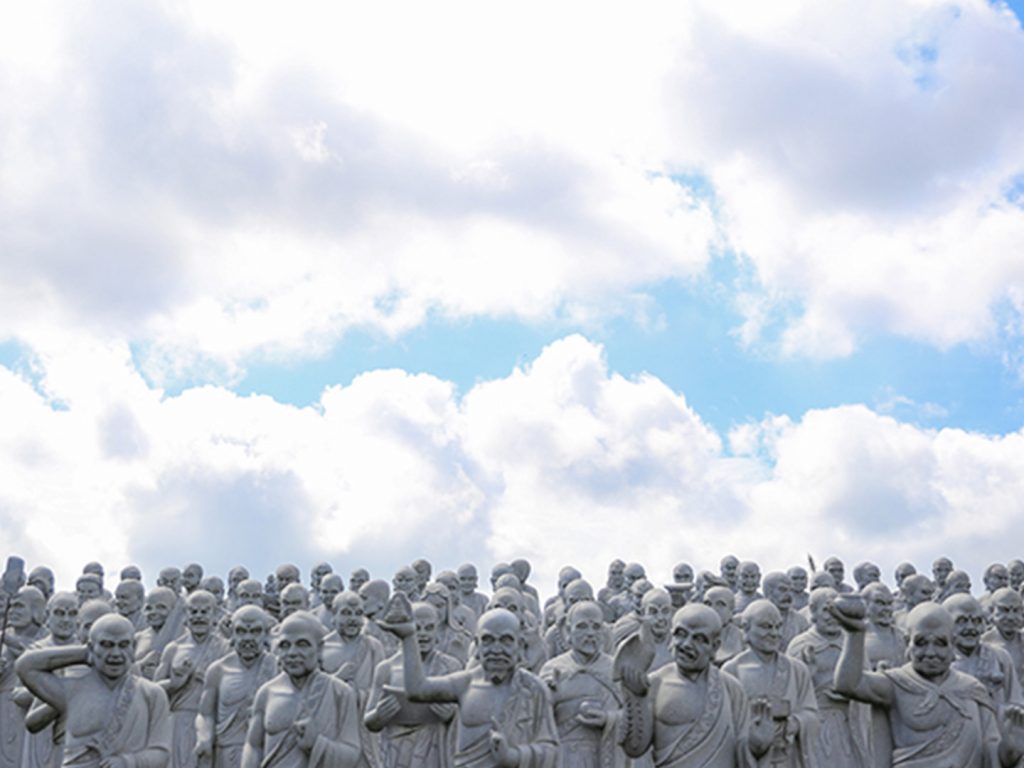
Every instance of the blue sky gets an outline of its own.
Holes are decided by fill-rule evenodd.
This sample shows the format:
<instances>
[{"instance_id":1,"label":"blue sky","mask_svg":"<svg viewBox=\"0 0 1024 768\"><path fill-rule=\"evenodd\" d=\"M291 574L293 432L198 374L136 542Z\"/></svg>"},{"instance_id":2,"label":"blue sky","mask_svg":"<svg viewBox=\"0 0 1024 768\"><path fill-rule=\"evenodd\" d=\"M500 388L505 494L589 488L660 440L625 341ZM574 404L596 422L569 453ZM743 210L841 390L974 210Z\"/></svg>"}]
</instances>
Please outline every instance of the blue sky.
<instances>
[{"instance_id":1,"label":"blue sky","mask_svg":"<svg viewBox=\"0 0 1024 768\"><path fill-rule=\"evenodd\" d=\"M569 560L598 581L612 556L641 560L664 574L680 559L705 567L728 551L782 568L812 551L892 565L905 558L927 563L941 550L972 571L1015 555L1024 524L1024 210L1019 192L1024 172L1024 42L1020 2L929 2L656 3L626 15L588 4L523 3L496 25L491 8L467 2L429 9L410 3L358 9L310 0L288 10L185 0L169 6L34 3L0 34L0 149L0 467L0 538L31 562L58 563L70 579L83 551L115 567L136 560L148 571L201 556L213 571L242 562L261 572L284 560L370 565L380 575L422 554L443 565L531 556L542 586Z\"/></svg>"}]
</instances>

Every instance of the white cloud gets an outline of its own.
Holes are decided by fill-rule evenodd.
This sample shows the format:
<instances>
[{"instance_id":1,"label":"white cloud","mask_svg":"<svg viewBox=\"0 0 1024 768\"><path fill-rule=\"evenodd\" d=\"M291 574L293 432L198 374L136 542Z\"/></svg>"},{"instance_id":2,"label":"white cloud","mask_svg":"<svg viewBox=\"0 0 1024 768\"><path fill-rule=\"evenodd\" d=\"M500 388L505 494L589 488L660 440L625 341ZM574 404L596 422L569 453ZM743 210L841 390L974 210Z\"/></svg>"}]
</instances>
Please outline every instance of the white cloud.
<instances>
[{"instance_id":1,"label":"white cloud","mask_svg":"<svg viewBox=\"0 0 1024 768\"><path fill-rule=\"evenodd\" d=\"M66 584L86 560L100 559L113 568L138 560L152 579L159 566L197 559L218 573L241 561L261 574L286 559L308 565L326 556L343 572L367 564L380 576L422 554L447 567L468 559L482 564L522 555L532 558L541 588L549 589L559 566L573 562L597 582L612 557L642 560L655 578L665 578L678 559L711 568L726 551L758 560L768 569L804 561L804 553L875 559L887 568L906 558L924 565L942 551L976 574L988 561L1010 559L1024 531L1018 504L1024 490L1024 434L982 435L954 429L926 430L860 406L844 406L742 425L729 436L730 451L681 395L650 374L629 379L609 370L601 347L577 335L552 343L533 361L502 378L480 383L460 398L448 381L396 370L373 371L325 391L316 407L300 408L208 385L170 397L146 386L123 346L80 343L40 356L34 383L0 368L0 466L7 468L0 489L0 535L9 551L55 566Z\"/></svg>"}]
</instances>

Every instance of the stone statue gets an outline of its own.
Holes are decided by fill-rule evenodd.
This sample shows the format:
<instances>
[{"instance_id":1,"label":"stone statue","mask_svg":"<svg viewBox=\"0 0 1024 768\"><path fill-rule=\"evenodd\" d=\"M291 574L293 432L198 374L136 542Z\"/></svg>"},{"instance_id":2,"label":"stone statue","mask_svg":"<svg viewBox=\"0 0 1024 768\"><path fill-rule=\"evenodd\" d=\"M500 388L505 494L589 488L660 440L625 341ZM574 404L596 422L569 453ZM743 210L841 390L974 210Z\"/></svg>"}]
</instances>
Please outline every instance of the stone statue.
<instances>
[{"instance_id":1,"label":"stone statue","mask_svg":"<svg viewBox=\"0 0 1024 768\"><path fill-rule=\"evenodd\" d=\"M893 597L889 589L883 584L876 582L865 588L862 594L865 602L867 622L865 648L869 669L874 671L900 666L905 662L907 645L905 634L894 625Z\"/></svg>"},{"instance_id":2,"label":"stone statue","mask_svg":"<svg viewBox=\"0 0 1024 768\"><path fill-rule=\"evenodd\" d=\"M1003 588L1008 587L1009 583L1009 577L1007 568L1003 564L997 563L993 563L986 568L983 577L983 582L987 591L978 600L986 610L990 610L990 602L994 593Z\"/></svg>"},{"instance_id":3,"label":"stone statue","mask_svg":"<svg viewBox=\"0 0 1024 768\"><path fill-rule=\"evenodd\" d=\"M169 765L171 727L166 695L159 686L131 672L134 656L134 632L130 622L122 616L111 613L97 619L90 629L88 646L74 645L28 651L17 662L17 672L32 694L63 715L65 726L64 765L103 768L161 767ZM61 676L57 671L69 666L87 664L90 668L79 676Z\"/></svg>"},{"instance_id":4,"label":"stone statue","mask_svg":"<svg viewBox=\"0 0 1024 768\"><path fill-rule=\"evenodd\" d=\"M771 744L754 764L760 768L783 766L787 768L809 768L816 765L813 749L817 739L818 713L812 678L805 664L780 653L782 618L777 608L768 600L757 600L750 604L741 617L748 648L723 666L723 670L736 677L752 702L766 701L773 728ZM758 715L751 709L751 717Z\"/></svg>"},{"instance_id":5,"label":"stone statue","mask_svg":"<svg viewBox=\"0 0 1024 768\"><path fill-rule=\"evenodd\" d=\"M397 570L392 579L392 590L396 593L401 592L411 601L417 600L419 596L418 576L415 570L410 566L403 566Z\"/></svg>"},{"instance_id":6,"label":"stone statue","mask_svg":"<svg viewBox=\"0 0 1024 768\"><path fill-rule=\"evenodd\" d=\"M182 587L182 571L176 567L170 566L162 569L158 574L157 583L157 587L164 587L170 590L176 597L180 596Z\"/></svg>"},{"instance_id":7,"label":"stone statue","mask_svg":"<svg viewBox=\"0 0 1024 768\"><path fill-rule=\"evenodd\" d=\"M952 668L972 676L985 685L998 709L1009 703L1024 704L1019 679L1012 659L1006 651L996 646L981 641L985 625L984 610L974 597L964 594L957 594L946 599L941 606L946 609L953 621L953 641L957 656L952 664Z\"/></svg>"},{"instance_id":8,"label":"stone statue","mask_svg":"<svg viewBox=\"0 0 1024 768\"><path fill-rule=\"evenodd\" d=\"M351 572L349 580L349 590L357 593L358 594L364 585L370 581L370 575L367 569L363 568L356 568Z\"/></svg>"},{"instance_id":9,"label":"stone statue","mask_svg":"<svg viewBox=\"0 0 1024 768\"><path fill-rule=\"evenodd\" d=\"M528 560L522 558L518 558L510 561L510 566L513 572L519 580L522 592L526 595L529 602L540 607L539 599L539 595L536 589L527 582L532 571L532 567Z\"/></svg>"},{"instance_id":10,"label":"stone statue","mask_svg":"<svg viewBox=\"0 0 1024 768\"><path fill-rule=\"evenodd\" d=\"M329 632L334 626L333 602L337 596L344 591L344 585L341 576L335 573L329 573L323 577L318 586L318 591L320 599L320 605L313 610L313 614L321 621Z\"/></svg>"},{"instance_id":11,"label":"stone statue","mask_svg":"<svg viewBox=\"0 0 1024 768\"><path fill-rule=\"evenodd\" d=\"M425 676L410 609L403 596L396 595L386 626L402 638L404 687L410 701L426 703L457 703L458 713L454 765L460 768L557 768L559 761L559 745L547 686L534 675L518 667L523 640L519 617L503 609L495 608L482 615L477 627L476 646L478 665L471 669L434 677Z\"/></svg>"},{"instance_id":12,"label":"stone statue","mask_svg":"<svg viewBox=\"0 0 1024 768\"><path fill-rule=\"evenodd\" d=\"M323 647L324 629L318 619L306 612L297 612L286 618L280 625L275 644L282 671L257 690L242 756L242 768L355 768L362 760L357 700L354 690L341 680L319 670L319 658Z\"/></svg>"},{"instance_id":13,"label":"stone statue","mask_svg":"<svg viewBox=\"0 0 1024 768\"><path fill-rule=\"evenodd\" d=\"M15 692L18 682L15 672L15 662L27 648L43 636L46 613L46 603L42 593L35 586L21 586L10 600L6 615L7 623L0 652L0 768L20 768L26 733L25 728L25 709L16 699Z\"/></svg>"},{"instance_id":14,"label":"stone statue","mask_svg":"<svg viewBox=\"0 0 1024 768\"><path fill-rule=\"evenodd\" d=\"M651 584L647 581L644 567L638 563L628 563L623 571L623 590L612 598L609 603L614 617L611 621L613 623L623 616L635 612L638 606L639 598L631 590L634 584L639 581Z\"/></svg>"},{"instance_id":15,"label":"stone statue","mask_svg":"<svg viewBox=\"0 0 1024 768\"><path fill-rule=\"evenodd\" d=\"M946 587L947 580L954 568L952 561L947 557L942 556L936 559L932 565L933 582L935 586L936 592L941 593Z\"/></svg>"},{"instance_id":16,"label":"stone statue","mask_svg":"<svg viewBox=\"0 0 1024 768\"><path fill-rule=\"evenodd\" d=\"M43 596L44 600L49 601L54 593L55 585L55 577L53 572L49 567L43 566L37 566L30 571L28 575L26 585L35 587Z\"/></svg>"},{"instance_id":17,"label":"stone statue","mask_svg":"<svg viewBox=\"0 0 1024 768\"><path fill-rule=\"evenodd\" d=\"M838 557L832 556L825 560L823 564L823 569L832 576L835 585L834 588L839 594L852 592L853 588L844 582L845 574L845 568L843 563Z\"/></svg>"},{"instance_id":18,"label":"stone statue","mask_svg":"<svg viewBox=\"0 0 1024 768\"><path fill-rule=\"evenodd\" d=\"M383 614L390 595L390 588L384 580L371 580L364 584L359 592L363 605L365 622L364 633L375 638L382 644L386 657L398 652L399 646L397 638L391 633L383 631L379 626L378 620Z\"/></svg>"},{"instance_id":19,"label":"stone statue","mask_svg":"<svg viewBox=\"0 0 1024 768\"><path fill-rule=\"evenodd\" d=\"M167 692L172 724L172 752L171 765L175 768L193 768L197 767L195 722L199 707L206 671L211 664L229 653L230 645L220 634L214 631L216 624L216 602L212 595L196 588L185 600L187 634L168 643L162 653L153 679Z\"/></svg>"},{"instance_id":20,"label":"stone statue","mask_svg":"<svg viewBox=\"0 0 1024 768\"><path fill-rule=\"evenodd\" d=\"M384 657L384 649L380 642L363 631L365 619L362 598L350 591L344 591L333 600L334 631L324 637L321 668L329 674L335 675L351 686L362 704L368 694L376 666Z\"/></svg>"},{"instance_id":21,"label":"stone statue","mask_svg":"<svg viewBox=\"0 0 1024 768\"><path fill-rule=\"evenodd\" d=\"M768 701L760 700L750 703L742 685L733 676L720 672L712 662L720 639L721 624L717 614L705 605L690 604L677 611L672 619L671 630L674 662L647 673L652 650L644 648L643 633L633 636L616 656L615 665L622 679L627 716L623 747L627 755L637 758L653 750L653 765L657 768L730 768L751 766L771 748L775 730Z\"/></svg>"},{"instance_id":22,"label":"stone statue","mask_svg":"<svg viewBox=\"0 0 1024 768\"><path fill-rule=\"evenodd\" d=\"M239 565L232 568L228 574L228 581L227 606L232 612L239 607L238 600L238 587L244 581L250 579L250 572L243 566Z\"/></svg>"},{"instance_id":23,"label":"stone statue","mask_svg":"<svg viewBox=\"0 0 1024 768\"><path fill-rule=\"evenodd\" d=\"M199 563L189 563L182 571L181 584L186 596L191 594L199 589L204 575L204 569Z\"/></svg>"},{"instance_id":24,"label":"stone statue","mask_svg":"<svg viewBox=\"0 0 1024 768\"><path fill-rule=\"evenodd\" d=\"M1008 587L1003 587L992 593L989 602L990 617L993 627L982 636L982 641L1005 650L1013 661L1019 679L1024 673L1024 637L1021 632L1024 625L1024 607L1020 594Z\"/></svg>"},{"instance_id":25,"label":"stone statue","mask_svg":"<svg viewBox=\"0 0 1024 768\"><path fill-rule=\"evenodd\" d=\"M843 649L835 673L834 686L841 694L887 711L892 739L892 765L902 768L935 768L942 766L993 768L1014 766L1024 753L1024 710L1009 704L998 719L991 699L983 684L970 676L954 669L953 619L944 608L931 602L923 602L913 609L908 616L910 662L898 668L876 672L865 671L864 646L864 621L854 612L847 613L838 604L833 611L846 632Z\"/></svg>"},{"instance_id":26,"label":"stone statue","mask_svg":"<svg viewBox=\"0 0 1024 768\"><path fill-rule=\"evenodd\" d=\"M787 651L788 655L804 662L811 674L816 698L819 718L817 736L812 746L817 765L832 768L862 768L871 764L864 737L867 731L869 712L863 705L851 701L836 692L833 681L843 642L842 630L832 610L838 593L829 588L819 588L811 593L809 605L812 619L812 626L792 640Z\"/></svg>"},{"instance_id":27,"label":"stone statue","mask_svg":"<svg viewBox=\"0 0 1024 768\"><path fill-rule=\"evenodd\" d=\"M613 677L613 659L603 651L604 620L601 606L591 600L581 600L570 605L565 620L569 649L547 661L541 669L540 676L551 690L554 717L559 736L561 753L561 768L624 768L626 758L619 745L618 731L621 721L623 698Z\"/></svg>"},{"instance_id":28,"label":"stone statue","mask_svg":"<svg viewBox=\"0 0 1024 768\"><path fill-rule=\"evenodd\" d=\"M541 615L541 609L536 599L530 594L525 591L517 575L513 571L501 575L495 582L495 590L503 588L511 588L519 592L522 596L525 609L538 619ZM560 594L560 600L548 601L551 616L555 616L566 607L564 596ZM545 613L545 620L549 613ZM545 621L545 626L549 625Z\"/></svg>"},{"instance_id":29,"label":"stone statue","mask_svg":"<svg viewBox=\"0 0 1024 768\"><path fill-rule=\"evenodd\" d=\"M904 579L901 588L902 597L905 607L894 614L894 624L908 634L907 619L910 611L918 605L932 600L934 596L934 585L924 574L913 574Z\"/></svg>"},{"instance_id":30,"label":"stone statue","mask_svg":"<svg viewBox=\"0 0 1024 768\"><path fill-rule=\"evenodd\" d=\"M1009 586L1016 591L1020 593L1022 585L1024 585L1024 560L1018 559L1013 559L1007 565L1009 581Z\"/></svg>"},{"instance_id":31,"label":"stone statue","mask_svg":"<svg viewBox=\"0 0 1024 768\"><path fill-rule=\"evenodd\" d=\"M140 581L130 580L124 580L119 583L115 589L115 605L118 613L128 619L132 624L136 632L141 631L147 626L146 618L143 609L145 598L145 589Z\"/></svg>"},{"instance_id":32,"label":"stone statue","mask_svg":"<svg viewBox=\"0 0 1024 768\"><path fill-rule=\"evenodd\" d=\"M493 594L487 610L501 608L515 615L520 620L520 636L523 646L519 659L519 666L532 672L538 672L548 657L535 617L526 610L523 595L515 589L507 588L500 588ZM471 649L469 666L473 666L478 655L475 648Z\"/></svg>"},{"instance_id":33,"label":"stone statue","mask_svg":"<svg viewBox=\"0 0 1024 768\"><path fill-rule=\"evenodd\" d=\"M475 632L477 614L472 610L462 603L460 582L455 572L450 570L443 570L437 574L436 581L447 588L451 599L453 617L456 623L472 636Z\"/></svg>"},{"instance_id":34,"label":"stone statue","mask_svg":"<svg viewBox=\"0 0 1024 768\"><path fill-rule=\"evenodd\" d=\"M311 597L310 604L313 608L319 607L322 601L321 592L322 581L328 575L333 573L333 568L328 562L318 562L312 569L310 573L310 593Z\"/></svg>"},{"instance_id":35,"label":"stone statue","mask_svg":"<svg viewBox=\"0 0 1024 768\"><path fill-rule=\"evenodd\" d=\"M279 593L280 607L279 611L281 620L296 612L309 610L309 594L305 588L299 583L294 582L286 585Z\"/></svg>"},{"instance_id":36,"label":"stone statue","mask_svg":"<svg viewBox=\"0 0 1024 768\"><path fill-rule=\"evenodd\" d=\"M293 564L287 563L279 566L275 571L275 579L279 595L285 588L291 584L301 584L301 573L299 568Z\"/></svg>"},{"instance_id":37,"label":"stone statue","mask_svg":"<svg viewBox=\"0 0 1024 768\"><path fill-rule=\"evenodd\" d=\"M936 602L942 603L948 598L957 594L965 594L970 595L972 590L972 583L970 577L965 571L959 570L953 570L947 577L946 584L941 593L935 598Z\"/></svg>"},{"instance_id":38,"label":"stone statue","mask_svg":"<svg viewBox=\"0 0 1024 768\"><path fill-rule=\"evenodd\" d=\"M126 565L120 572L120 580L131 580L142 581L143 579L141 569L135 565Z\"/></svg>"},{"instance_id":39,"label":"stone statue","mask_svg":"<svg viewBox=\"0 0 1024 768\"><path fill-rule=\"evenodd\" d=\"M751 603L764 597L759 590L761 579L760 569L757 563L750 561L744 561L739 565L737 582L738 588L736 594L736 611L741 614Z\"/></svg>"},{"instance_id":40,"label":"stone statue","mask_svg":"<svg viewBox=\"0 0 1024 768\"><path fill-rule=\"evenodd\" d=\"M424 704L410 701L405 689L401 654L396 654L377 665L363 723L369 730L379 734L379 749L382 768L449 768L454 747L454 732L451 728L456 712L453 704ZM439 626L437 612L429 604L420 602L412 605L416 645L427 677L439 677L461 670L463 665L456 659L437 650L436 641Z\"/></svg>"},{"instance_id":41,"label":"stone statue","mask_svg":"<svg viewBox=\"0 0 1024 768\"><path fill-rule=\"evenodd\" d=\"M713 586L704 593L704 605L714 610L719 619L721 627L713 661L716 666L720 667L743 651L745 647L745 641L742 632L734 621L735 594L728 586Z\"/></svg>"},{"instance_id":42,"label":"stone statue","mask_svg":"<svg viewBox=\"0 0 1024 768\"><path fill-rule=\"evenodd\" d=\"M856 586L856 591L860 592L872 583L877 583L881 581L881 572L879 566L869 561L863 561L855 566L853 572L854 579Z\"/></svg>"},{"instance_id":43,"label":"stone statue","mask_svg":"<svg viewBox=\"0 0 1024 768\"><path fill-rule=\"evenodd\" d=\"M894 594L894 609L896 613L906 610L906 602L903 590L903 582L909 577L917 573L915 566L905 561L898 564L894 570L894 579L896 587Z\"/></svg>"},{"instance_id":44,"label":"stone statue","mask_svg":"<svg viewBox=\"0 0 1024 768\"><path fill-rule=\"evenodd\" d=\"M796 611L792 610L792 592L791 583L788 576L784 573L776 571L768 573L764 578L763 583L765 598L774 604L779 611L783 621L782 632L781 648L784 652L793 638L809 629L811 625L810 621Z\"/></svg>"},{"instance_id":45,"label":"stone statue","mask_svg":"<svg viewBox=\"0 0 1024 768\"><path fill-rule=\"evenodd\" d=\"M623 573L626 565L621 559L615 559L608 565L606 584L597 592L597 600L602 606L606 623L612 623L616 617L610 601L625 589L625 582Z\"/></svg>"},{"instance_id":46,"label":"stone statue","mask_svg":"<svg viewBox=\"0 0 1024 768\"><path fill-rule=\"evenodd\" d=\"M560 614L555 624L549 627L544 634L544 643L548 658L552 659L567 652L571 649L567 619L568 609ZM565 592L565 598L569 608L576 603L594 600L593 590L589 583L583 579L577 579L567 586ZM603 650L610 644L610 636L602 627L601 646Z\"/></svg>"},{"instance_id":47,"label":"stone statue","mask_svg":"<svg viewBox=\"0 0 1024 768\"><path fill-rule=\"evenodd\" d=\"M612 626L611 634L613 647L617 647L624 640L637 631L641 622L643 596L654 587L645 577L632 582L626 593L630 601L631 612L622 614Z\"/></svg>"},{"instance_id":48,"label":"stone statue","mask_svg":"<svg viewBox=\"0 0 1024 768\"><path fill-rule=\"evenodd\" d=\"M461 602L479 617L484 611L488 602L486 596L476 591L478 584L478 576L477 569L471 564L467 563L459 566L456 572L459 579Z\"/></svg>"},{"instance_id":49,"label":"stone statue","mask_svg":"<svg viewBox=\"0 0 1024 768\"><path fill-rule=\"evenodd\" d=\"M238 585L236 589L236 600L237 604L236 608L246 605L253 605L263 608L265 603L264 598L263 584L257 579L243 579Z\"/></svg>"},{"instance_id":50,"label":"stone statue","mask_svg":"<svg viewBox=\"0 0 1024 768\"><path fill-rule=\"evenodd\" d=\"M788 569L786 573L790 580L793 601L791 607L792 610L799 612L807 606L809 601L808 584L808 573L802 566L795 566Z\"/></svg>"},{"instance_id":51,"label":"stone statue","mask_svg":"<svg viewBox=\"0 0 1024 768\"><path fill-rule=\"evenodd\" d=\"M233 652L211 664L206 671L195 725L197 735L195 753L202 765L203 758L211 758L213 768L239 768L248 727L249 715L257 690L277 674L277 660L265 650L270 617L259 606L247 605L236 609L231 618L231 645Z\"/></svg>"},{"instance_id":52,"label":"stone statue","mask_svg":"<svg viewBox=\"0 0 1024 768\"><path fill-rule=\"evenodd\" d=\"M417 594L422 595L424 589L431 579L433 569L431 563L427 560L423 558L418 558L411 565L416 574Z\"/></svg>"},{"instance_id":53,"label":"stone statue","mask_svg":"<svg viewBox=\"0 0 1024 768\"><path fill-rule=\"evenodd\" d=\"M76 590L80 606L91 599L103 599L103 591L102 580L96 574L90 573L85 573L76 578Z\"/></svg>"},{"instance_id":54,"label":"stone statue","mask_svg":"<svg viewBox=\"0 0 1024 768\"><path fill-rule=\"evenodd\" d=\"M426 586L422 592L422 601L432 606L438 614L437 641L438 648L442 653L455 658L464 666L468 660L473 635L454 619L455 604L451 594L445 586L437 582L432 582Z\"/></svg>"},{"instance_id":55,"label":"stone statue","mask_svg":"<svg viewBox=\"0 0 1024 768\"><path fill-rule=\"evenodd\" d=\"M225 586L223 581L219 576L211 575L203 578L199 588L213 595L219 609L223 609L225 604Z\"/></svg>"},{"instance_id":56,"label":"stone statue","mask_svg":"<svg viewBox=\"0 0 1024 768\"><path fill-rule=\"evenodd\" d=\"M736 556L732 555L725 555L720 562L720 576L725 581L725 585L729 587L735 593L738 588L738 573L740 562Z\"/></svg>"},{"instance_id":57,"label":"stone statue","mask_svg":"<svg viewBox=\"0 0 1024 768\"><path fill-rule=\"evenodd\" d=\"M99 597L107 602L111 602L113 597L109 591L104 587L104 579L105 573L102 564L96 561L92 561L83 566L83 574L91 574L97 577L99 584L101 593Z\"/></svg>"},{"instance_id":58,"label":"stone statue","mask_svg":"<svg viewBox=\"0 0 1024 768\"><path fill-rule=\"evenodd\" d=\"M166 646L181 633L183 626L180 620L184 618L184 614L175 611L178 601L173 592L168 587L157 587L146 596L143 609L147 627L136 634L136 645L133 656L137 659L137 671L149 680L153 678L162 653Z\"/></svg>"}]
</instances>

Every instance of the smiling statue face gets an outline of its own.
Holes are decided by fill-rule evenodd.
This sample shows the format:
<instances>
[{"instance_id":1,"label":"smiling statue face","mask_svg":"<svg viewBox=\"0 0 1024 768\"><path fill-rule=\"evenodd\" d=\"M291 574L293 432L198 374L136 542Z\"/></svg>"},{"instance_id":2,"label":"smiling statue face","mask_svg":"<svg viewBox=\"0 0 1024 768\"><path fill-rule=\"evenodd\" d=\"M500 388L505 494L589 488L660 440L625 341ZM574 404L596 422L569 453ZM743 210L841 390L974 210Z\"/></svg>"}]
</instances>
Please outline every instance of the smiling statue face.
<instances>
[{"instance_id":1,"label":"smiling statue face","mask_svg":"<svg viewBox=\"0 0 1024 768\"><path fill-rule=\"evenodd\" d=\"M308 676L318 668L323 635L319 621L309 615L298 613L289 617L282 622L275 649L283 670L293 681Z\"/></svg>"},{"instance_id":2,"label":"smiling statue face","mask_svg":"<svg viewBox=\"0 0 1024 768\"><path fill-rule=\"evenodd\" d=\"M981 641L981 636L985 629L984 610L977 600L967 594L957 594L946 599L942 605L949 613L953 622L953 637L956 648L962 653L970 655L976 651Z\"/></svg>"},{"instance_id":3,"label":"smiling statue face","mask_svg":"<svg viewBox=\"0 0 1024 768\"><path fill-rule=\"evenodd\" d=\"M930 679L945 677L954 659L953 632L953 621L949 613L940 606L929 603L920 605L911 611L907 620L910 632L909 653L913 669L923 677Z\"/></svg>"},{"instance_id":4,"label":"smiling statue face","mask_svg":"<svg viewBox=\"0 0 1024 768\"><path fill-rule=\"evenodd\" d=\"M216 599L210 594L201 590L196 590L189 597L186 604L186 623L193 637L198 640L203 639L210 633L214 623L216 612Z\"/></svg>"},{"instance_id":5,"label":"smiling statue face","mask_svg":"<svg viewBox=\"0 0 1024 768\"><path fill-rule=\"evenodd\" d=\"M656 588L648 591L642 598L641 613L642 619L650 628L652 634L657 641L666 637L669 631L674 610L669 593L665 589Z\"/></svg>"},{"instance_id":6,"label":"smiling statue face","mask_svg":"<svg viewBox=\"0 0 1024 768\"><path fill-rule=\"evenodd\" d=\"M89 644L92 666L101 677L109 681L117 681L127 673L134 662L134 632L131 623L121 615L108 614L97 619L93 624L89 633Z\"/></svg>"},{"instance_id":7,"label":"smiling statue face","mask_svg":"<svg viewBox=\"0 0 1024 768\"><path fill-rule=\"evenodd\" d=\"M674 659L678 669L683 675L694 675L707 669L719 646L722 623L717 613L705 605L691 604L678 610L672 620L672 644Z\"/></svg>"},{"instance_id":8,"label":"smiling statue face","mask_svg":"<svg viewBox=\"0 0 1024 768\"><path fill-rule=\"evenodd\" d=\"M355 593L348 591L339 594L334 601L334 626L340 637L348 639L353 639L359 635L364 625L364 609L363 600Z\"/></svg>"},{"instance_id":9,"label":"smiling statue face","mask_svg":"<svg viewBox=\"0 0 1024 768\"><path fill-rule=\"evenodd\" d=\"M773 604L766 600L756 600L747 607L743 614L743 621L747 643L751 648L760 653L769 655L778 653L780 648L783 622L779 611Z\"/></svg>"},{"instance_id":10,"label":"smiling statue face","mask_svg":"<svg viewBox=\"0 0 1024 768\"><path fill-rule=\"evenodd\" d=\"M48 627L53 638L57 641L68 641L74 637L77 626L78 613L79 609L77 597L70 592L56 593L49 603Z\"/></svg>"}]
</instances>

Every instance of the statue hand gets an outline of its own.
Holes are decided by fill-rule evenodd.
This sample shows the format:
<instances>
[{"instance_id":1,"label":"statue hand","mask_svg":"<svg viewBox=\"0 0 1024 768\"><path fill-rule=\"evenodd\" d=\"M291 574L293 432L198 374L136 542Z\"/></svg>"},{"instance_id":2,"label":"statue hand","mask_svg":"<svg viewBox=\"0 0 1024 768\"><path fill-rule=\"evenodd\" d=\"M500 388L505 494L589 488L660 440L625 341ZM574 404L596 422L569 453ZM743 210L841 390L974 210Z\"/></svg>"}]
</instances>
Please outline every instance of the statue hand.
<instances>
[{"instance_id":1,"label":"statue hand","mask_svg":"<svg viewBox=\"0 0 1024 768\"><path fill-rule=\"evenodd\" d=\"M847 632L853 633L866 631L866 621L862 618L850 615L839 609L834 602L826 605L826 608L836 619L842 628Z\"/></svg>"},{"instance_id":2,"label":"statue hand","mask_svg":"<svg viewBox=\"0 0 1024 768\"><path fill-rule=\"evenodd\" d=\"M382 721L386 723L395 717L401 711L401 702L393 695L389 694L385 694L379 701L376 708L378 718Z\"/></svg>"},{"instance_id":3,"label":"statue hand","mask_svg":"<svg viewBox=\"0 0 1024 768\"><path fill-rule=\"evenodd\" d=\"M1016 763L1024 753L1024 708L1019 705L1011 704L1004 708L1001 718L1000 728L1001 732L1000 753L1004 765Z\"/></svg>"},{"instance_id":4,"label":"statue hand","mask_svg":"<svg viewBox=\"0 0 1024 768\"><path fill-rule=\"evenodd\" d=\"M556 668L551 668L541 674L541 679L545 682L549 689L553 691L557 689L561 674L560 670Z\"/></svg>"},{"instance_id":5,"label":"statue hand","mask_svg":"<svg viewBox=\"0 0 1024 768\"><path fill-rule=\"evenodd\" d=\"M201 758L212 755L213 747L213 741L212 736L199 739L197 742L194 752L197 758Z\"/></svg>"},{"instance_id":6,"label":"statue hand","mask_svg":"<svg viewBox=\"0 0 1024 768\"><path fill-rule=\"evenodd\" d=\"M500 729L500 726L496 720L492 718L491 722L492 726L490 733L490 751L496 762L500 768L517 768L519 761L519 753L518 749L509 745L507 739Z\"/></svg>"},{"instance_id":7,"label":"statue hand","mask_svg":"<svg viewBox=\"0 0 1024 768\"><path fill-rule=\"evenodd\" d=\"M297 746L304 752L309 753L315 744L316 736L316 730L308 726L311 724L309 718L303 718L294 722L292 727L298 737L298 741Z\"/></svg>"},{"instance_id":8,"label":"statue hand","mask_svg":"<svg viewBox=\"0 0 1024 768\"><path fill-rule=\"evenodd\" d=\"M604 727L607 721L607 716L600 703L589 701L584 701L581 705L580 710L576 717L577 722L585 726L599 729Z\"/></svg>"},{"instance_id":9,"label":"statue hand","mask_svg":"<svg viewBox=\"0 0 1024 768\"><path fill-rule=\"evenodd\" d=\"M752 751L759 757L767 751L774 739L775 731L775 726L771 716L771 705L767 698L761 697L751 701L751 718L749 728L749 741Z\"/></svg>"},{"instance_id":10,"label":"statue hand","mask_svg":"<svg viewBox=\"0 0 1024 768\"><path fill-rule=\"evenodd\" d=\"M800 652L800 658L812 673L812 675L816 667L816 653L813 647L807 644Z\"/></svg>"}]
</instances>

